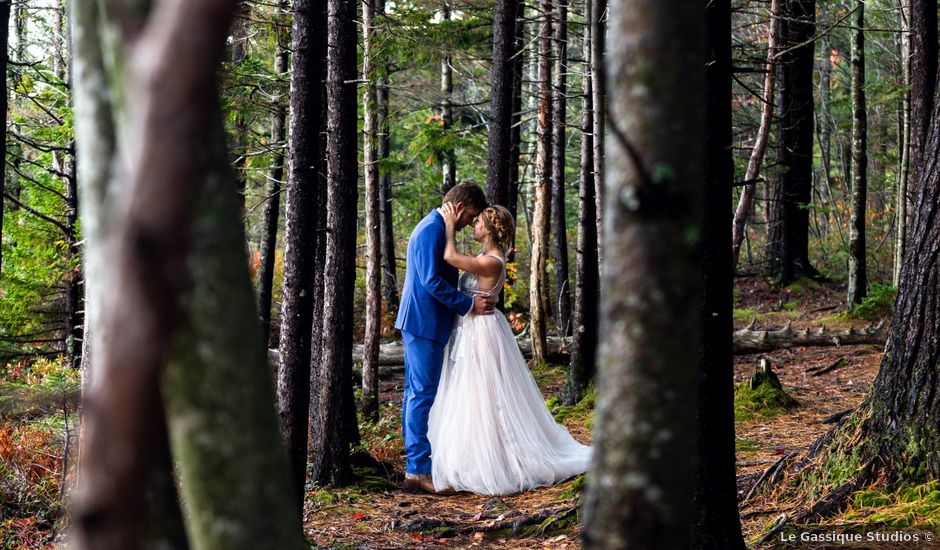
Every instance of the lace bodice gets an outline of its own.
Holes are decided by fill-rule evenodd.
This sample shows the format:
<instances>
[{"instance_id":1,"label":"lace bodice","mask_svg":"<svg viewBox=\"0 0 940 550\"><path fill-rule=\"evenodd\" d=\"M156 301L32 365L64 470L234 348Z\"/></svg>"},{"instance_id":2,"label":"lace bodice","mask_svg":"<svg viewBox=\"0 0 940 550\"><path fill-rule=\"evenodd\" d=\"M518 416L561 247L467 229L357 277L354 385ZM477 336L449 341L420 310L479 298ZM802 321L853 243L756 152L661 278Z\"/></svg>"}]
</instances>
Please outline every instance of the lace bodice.
<instances>
[{"instance_id":1,"label":"lace bodice","mask_svg":"<svg viewBox=\"0 0 940 550\"><path fill-rule=\"evenodd\" d=\"M471 272L462 272L459 278L457 287L460 291L471 296L479 293L492 295L499 292L506 280L505 260L499 256L491 255L500 260L503 265L503 268L499 279L492 289L485 291L480 291L478 276ZM480 254L478 257L484 255Z\"/></svg>"}]
</instances>

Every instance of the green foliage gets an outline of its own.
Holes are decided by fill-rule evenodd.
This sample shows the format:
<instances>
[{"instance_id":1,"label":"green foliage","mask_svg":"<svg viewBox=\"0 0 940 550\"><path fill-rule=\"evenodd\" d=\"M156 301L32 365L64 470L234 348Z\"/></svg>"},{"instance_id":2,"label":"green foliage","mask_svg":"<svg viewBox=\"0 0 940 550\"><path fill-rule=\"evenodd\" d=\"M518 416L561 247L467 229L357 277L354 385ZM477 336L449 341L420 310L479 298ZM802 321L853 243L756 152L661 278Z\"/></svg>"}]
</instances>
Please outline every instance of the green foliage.
<instances>
[{"instance_id":1,"label":"green foliage","mask_svg":"<svg viewBox=\"0 0 940 550\"><path fill-rule=\"evenodd\" d=\"M895 303L897 292L896 288L888 284L873 283L870 287L868 293L861 303L856 305L849 314L849 317L874 321L890 315Z\"/></svg>"},{"instance_id":2,"label":"green foliage","mask_svg":"<svg viewBox=\"0 0 940 550\"><path fill-rule=\"evenodd\" d=\"M735 450L745 452L750 451L754 451L758 450L759 446L758 442L753 440L736 437L735 440Z\"/></svg>"}]
</instances>

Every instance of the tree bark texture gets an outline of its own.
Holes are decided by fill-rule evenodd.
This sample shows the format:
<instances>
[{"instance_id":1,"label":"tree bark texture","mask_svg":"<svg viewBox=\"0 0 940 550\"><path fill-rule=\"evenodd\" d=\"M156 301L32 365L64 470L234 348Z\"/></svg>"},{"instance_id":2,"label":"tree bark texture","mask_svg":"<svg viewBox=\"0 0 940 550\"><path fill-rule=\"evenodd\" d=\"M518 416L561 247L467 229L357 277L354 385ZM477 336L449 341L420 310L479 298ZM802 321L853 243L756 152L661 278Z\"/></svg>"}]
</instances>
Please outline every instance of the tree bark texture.
<instances>
[{"instance_id":1,"label":"tree bark texture","mask_svg":"<svg viewBox=\"0 0 940 550\"><path fill-rule=\"evenodd\" d=\"M900 165L899 169L896 192L896 232L894 252L893 275L892 279L895 287L899 286L900 276L906 244L906 234L910 199L908 191L911 169L911 55L912 42L910 36L911 24L911 0L899 0L901 25L900 47L903 85L905 90L901 103L900 141L901 145Z\"/></svg>"},{"instance_id":2,"label":"tree bark texture","mask_svg":"<svg viewBox=\"0 0 940 550\"><path fill-rule=\"evenodd\" d=\"M593 175L593 138L592 79L590 69L590 26L586 26L583 43L584 75L582 79L582 108L579 186L578 230L575 272L576 285L575 290L572 349L564 397L565 405L575 405L595 376L598 321L597 317L599 278L599 270L597 254L597 239L595 185ZM585 21L591 21L591 2L585 2Z\"/></svg>"},{"instance_id":3,"label":"tree bark texture","mask_svg":"<svg viewBox=\"0 0 940 550\"><path fill-rule=\"evenodd\" d=\"M288 453L296 515L301 515L306 471L311 369L311 346L318 346L320 342L311 340L315 298L321 289L315 286L315 273L323 257L315 254L316 231L322 221L316 199L321 187L325 186L321 130L325 92L322 84L326 69L326 0L296 0L293 5L292 47L290 97L290 131L287 191L285 210L283 301L282 305L279 349L282 357L277 383L278 407L282 434Z\"/></svg>"},{"instance_id":4,"label":"tree bark texture","mask_svg":"<svg viewBox=\"0 0 940 550\"><path fill-rule=\"evenodd\" d=\"M940 476L940 440L936 418L940 418L940 350L937 333L940 322L940 294L937 290L937 282L940 277L940 228L935 221L940 207L940 95L935 90L932 100L933 110L930 115L923 153L920 157L922 164L913 183L916 195L908 237L908 249L904 259L898 292L881 367L868 400L871 414L867 432L872 450L890 477L918 483ZM915 63L912 70L912 82L925 81L925 72L929 69L922 64ZM914 29L913 40L915 44L924 44L924 33L933 36L934 30ZM912 120L922 120L923 101L913 101ZM912 22L919 26L916 15Z\"/></svg>"},{"instance_id":5,"label":"tree bark texture","mask_svg":"<svg viewBox=\"0 0 940 550\"><path fill-rule=\"evenodd\" d=\"M700 369L698 373L698 464L692 496L691 548L698 550L745 550L738 509L735 465L734 382L732 338L732 251L727 246L727 229L732 217L729 210L734 172L732 152L732 84L731 0L704 0L706 34L705 91L706 100L705 125L704 222L702 228L703 263L700 272L702 285Z\"/></svg>"},{"instance_id":6,"label":"tree bark texture","mask_svg":"<svg viewBox=\"0 0 940 550\"><path fill-rule=\"evenodd\" d=\"M547 312L546 302L551 296L547 278L546 265L549 247L549 226L551 214L552 131L551 48L551 21L553 6L550 0L540 1L538 73L537 133L535 167L534 200L531 230L530 282L529 289L530 333L532 338L533 360L536 364L545 361L547 354L546 334Z\"/></svg>"},{"instance_id":7,"label":"tree bark texture","mask_svg":"<svg viewBox=\"0 0 940 550\"><path fill-rule=\"evenodd\" d=\"M509 191L512 107L513 69L516 5L519 0L497 0L494 11L490 119L488 138L487 173L487 199L490 204L507 205L509 198Z\"/></svg>"},{"instance_id":8,"label":"tree bark texture","mask_svg":"<svg viewBox=\"0 0 940 550\"><path fill-rule=\"evenodd\" d=\"M850 307L861 302L867 294L868 278L867 274L865 221L867 212L868 132L865 86L864 0L858 0L854 17L854 28L852 34L851 62L852 66L852 90L851 94L853 118L852 135L852 172L853 176L852 197L852 206L849 242L848 292L847 301Z\"/></svg>"},{"instance_id":9,"label":"tree bark texture","mask_svg":"<svg viewBox=\"0 0 940 550\"><path fill-rule=\"evenodd\" d=\"M352 0L329 0L327 6L328 15L327 102L327 208L326 257L324 265L324 277L319 391L319 400L314 420L317 424L318 436L312 443L313 476L317 481L344 484L352 478L349 457L351 445L359 441L352 384L353 306L355 277L358 183L357 157L356 30L355 20L357 3Z\"/></svg>"},{"instance_id":10,"label":"tree bark texture","mask_svg":"<svg viewBox=\"0 0 940 550\"><path fill-rule=\"evenodd\" d=\"M696 378L700 368L701 270L700 237L702 233L704 104L686 90L703 90L705 61L701 2L679 0L614 0L610 7L607 73L610 77L609 152L605 182L604 247L601 294L598 398L591 479L585 499L584 548L689 548L696 431Z\"/></svg>"},{"instance_id":11,"label":"tree bark texture","mask_svg":"<svg viewBox=\"0 0 940 550\"><path fill-rule=\"evenodd\" d=\"M552 87L553 99L553 112L552 116L553 128L551 162L551 203L554 262L555 294L551 297L557 300L557 324L559 332L566 335L571 334L571 284L569 280L569 270L566 211L565 205L566 187L565 175L566 159L566 136L568 48L568 7L567 0L560 0L557 4L557 25L555 39L554 83Z\"/></svg>"},{"instance_id":12,"label":"tree bark texture","mask_svg":"<svg viewBox=\"0 0 940 550\"><path fill-rule=\"evenodd\" d=\"M279 223L282 183L284 175L287 108L279 99L273 107L271 118L271 146L273 150L273 159L268 171L265 192L266 201L264 211L257 288L257 296L259 321L262 331L262 339L266 347L270 344L272 296L276 253L276 243ZM285 0L281 0L275 17L277 48L274 64L274 71L279 78L286 78L290 54L288 45L289 35L284 18L288 8Z\"/></svg>"},{"instance_id":13,"label":"tree bark texture","mask_svg":"<svg viewBox=\"0 0 940 550\"><path fill-rule=\"evenodd\" d=\"M110 275L96 284L107 285L109 299L99 304L99 336L93 357L95 380L85 397L86 434L82 450L80 485L72 513L77 548L139 548L144 487L161 423L160 388L166 402L166 413L188 516L190 538L195 548L301 547L300 524L283 518L288 511L282 453L279 449L264 351L258 340L243 244L244 234L230 188L234 177L229 168L215 78L234 4L227 0L195 2L170 1L158 2L148 18L129 8L99 19L92 9L75 28L76 45L103 36L93 22L123 28L124 34L113 35L109 47L131 44L127 59L121 59L123 50L115 47L119 70L109 67L112 83L136 102L123 113L128 149L114 178L125 183L117 188L113 221L97 246L111 258ZM105 90L103 74L96 74L97 92ZM219 317L231 320L223 328L217 321ZM239 387L238 395L221 389ZM168 366L160 384L160 370Z\"/></svg>"},{"instance_id":14,"label":"tree bark texture","mask_svg":"<svg viewBox=\"0 0 940 550\"><path fill-rule=\"evenodd\" d=\"M923 153L926 147L927 134L933 111L934 93L937 81L938 69L938 12L936 3L929 0L910 0L911 60L911 141L910 145L911 155L912 180L916 182L922 181L919 171L924 166ZM912 195L920 192L917 190L911 190Z\"/></svg>"},{"instance_id":15,"label":"tree bark texture","mask_svg":"<svg viewBox=\"0 0 940 550\"><path fill-rule=\"evenodd\" d=\"M519 191L521 180L520 167L522 152L522 95L525 59L525 26L524 22L525 2L516 1L514 19L515 23L513 43L512 76L512 94L509 172L509 181L508 194L505 205L509 209L514 221L518 221L518 205ZM515 247L516 232L513 236L513 247ZM513 261L514 253L507 260Z\"/></svg>"},{"instance_id":16,"label":"tree bark texture","mask_svg":"<svg viewBox=\"0 0 940 550\"><path fill-rule=\"evenodd\" d=\"M778 106L778 162L780 170L773 199L768 246L769 270L783 285L805 276L815 277L817 273L810 263L808 255L809 207L812 197L812 157L814 134L814 114L813 81L815 42L811 40L815 31L815 0L785 0L782 5L781 29L780 80L780 102Z\"/></svg>"},{"instance_id":17,"label":"tree bark texture","mask_svg":"<svg viewBox=\"0 0 940 550\"><path fill-rule=\"evenodd\" d=\"M364 120L363 145L365 192L366 274L365 283L366 301L364 346L362 366L362 392L361 409L365 417L373 421L378 421L378 379L377 374L382 312L381 301L380 199L379 188L381 184L378 166L379 130L378 125L376 77L374 64L375 0L365 0L362 4L363 48L363 78L365 82L365 91L363 97L363 114Z\"/></svg>"}]
</instances>

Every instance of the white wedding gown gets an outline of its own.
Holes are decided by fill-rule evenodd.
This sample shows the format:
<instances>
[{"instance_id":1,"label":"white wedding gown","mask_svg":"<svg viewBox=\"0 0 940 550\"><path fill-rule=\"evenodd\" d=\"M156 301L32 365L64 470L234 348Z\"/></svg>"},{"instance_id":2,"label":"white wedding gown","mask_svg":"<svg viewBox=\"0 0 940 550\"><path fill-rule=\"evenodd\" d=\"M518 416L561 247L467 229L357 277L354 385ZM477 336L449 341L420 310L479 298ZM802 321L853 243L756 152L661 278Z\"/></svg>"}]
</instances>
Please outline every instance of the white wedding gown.
<instances>
[{"instance_id":1,"label":"white wedding gown","mask_svg":"<svg viewBox=\"0 0 940 550\"><path fill-rule=\"evenodd\" d=\"M555 422L525 361L505 316L499 310L490 315L468 315L458 318L446 349L438 393L430 412L428 437L432 448L432 475L436 490L447 488L487 495L513 494L537 487L550 485L588 470L592 448L577 442L564 427ZM457 287L469 295L479 293L476 275L464 272ZM488 294L500 291L506 276L505 266L499 282Z\"/></svg>"}]
</instances>

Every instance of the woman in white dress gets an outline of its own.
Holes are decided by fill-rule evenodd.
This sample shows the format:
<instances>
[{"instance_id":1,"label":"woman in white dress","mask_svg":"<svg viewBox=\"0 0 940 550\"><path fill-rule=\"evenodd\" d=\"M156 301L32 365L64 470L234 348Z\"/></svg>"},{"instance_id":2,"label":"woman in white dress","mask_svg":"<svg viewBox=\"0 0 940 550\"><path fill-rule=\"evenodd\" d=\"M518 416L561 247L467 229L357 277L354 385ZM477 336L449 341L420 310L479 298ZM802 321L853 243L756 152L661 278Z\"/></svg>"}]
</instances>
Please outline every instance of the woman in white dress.
<instances>
[{"instance_id":1,"label":"woman in white dress","mask_svg":"<svg viewBox=\"0 0 940 550\"><path fill-rule=\"evenodd\" d=\"M488 495L512 494L537 487L551 485L588 470L592 447L580 444L553 418L535 381L529 370L505 316L497 310L493 315L468 315L458 318L446 350L439 389L430 413L428 435L432 450L432 478L437 491L456 490ZM482 293L497 295L506 279L505 255L514 231L512 216L507 209L497 206L486 208L474 222L474 238L481 243L483 252L475 257L462 254L456 249L455 226L459 213L451 203L442 206L447 236L444 261L462 270L457 288L469 294Z\"/></svg>"}]
</instances>

